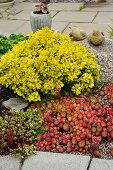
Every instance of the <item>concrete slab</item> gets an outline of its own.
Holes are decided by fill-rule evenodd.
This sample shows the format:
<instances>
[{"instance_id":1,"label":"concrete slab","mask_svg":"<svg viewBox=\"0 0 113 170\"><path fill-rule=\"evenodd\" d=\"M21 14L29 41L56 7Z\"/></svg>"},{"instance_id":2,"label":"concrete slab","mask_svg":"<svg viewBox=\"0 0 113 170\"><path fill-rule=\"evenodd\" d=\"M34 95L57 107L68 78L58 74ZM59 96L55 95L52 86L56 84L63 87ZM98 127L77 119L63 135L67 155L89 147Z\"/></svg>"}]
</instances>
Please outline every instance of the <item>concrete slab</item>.
<instances>
[{"instance_id":1,"label":"concrete slab","mask_svg":"<svg viewBox=\"0 0 113 170\"><path fill-rule=\"evenodd\" d=\"M52 17L54 17L58 12L59 11L50 11Z\"/></svg>"},{"instance_id":2,"label":"concrete slab","mask_svg":"<svg viewBox=\"0 0 113 170\"><path fill-rule=\"evenodd\" d=\"M31 11L35 9L35 7L36 3L30 2L21 2L23 3L18 3L15 5L15 9L16 8L23 10L31 10Z\"/></svg>"},{"instance_id":3,"label":"concrete slab","mask_svg":"<svg viewBox=\"0 0 113 170\"><path fill-rule=\"evenodd\" d=\"M92 22L92 21L96 15L98 13L94 12L72 12L66 11L62 11L58 13L53 19L53 21L57 21L72 22Z\"/></svg>"},{"instance_id":4,"label":"concrete slab","mask_svg":"<svg viewBox=\"0 0 113 170\"><path fill-rule=\"evenodd\" d=\"M22 20L29 21L30 20L30 16L31 10L26 10L22 11L18 13L15 15L9 15L8 18L12 20ZM56 15L58 11L50 11L52 17Z\"/></svg>"},{"instance_id":5,"label":"concrete slab","mask_svg":"<svg viewBox=\"0 0 113 170\"><path fill-rule=\"evenodd\" d=\"M91 5L91 2L88 6L87 4L86 7L82 10L85 11L101 11L108 12L113 11L113 3L107 3L103 2L105 3L92 3Z\"/></svg>"},{"instance_id":6,"label":"concrete slab","mask_svg":"<svg viewBox=\"0 0 113 170\"><path fill-rule=\"evenodd\" d=\"M87 170L88 165L90 160L90 157L88 156L83 156L68 154L53 153L47 152L37 152L37 155L30 156L24 163L22 169L23 170Z\"/></svg>"},{"instance_id":7,"label":"concrete slab","mask_svg":"<svg viewBox=\"0 0 113 170\"><path fill-rule=\"evenodd\" d=\"M0 20L0 32L8 32L13 33L14 32L22 26L25 22L25 21L11 20Z\"/></svg>"},{"instance_id":8,"label":"concrete slab","mask_svg":"<svg viewBox=\"0 0 113 170\"><path fill-rule=\"evenodd\" d=\"M67 10L65 11L69 10L69 11L73 10L77 10L78 11L80 6L84 5L82 4L84 3L53 3L48 7L50 11L51 10L59 10L57 11L64 10L64 11Z\"/></svg>"},{"instance_id":9,"label":"concrete slab","mask_svg":"<svg viewBox=\"0 0 113 170\"><path fill-rule=\"evenodd\" d=\"M31 32L32 32L31 28L30 21L26 21L25 24L24 24L18 29L14 31L17 33L21 33L26 35L30 33Z\"/></svg>"},{"instance_id":10,"label":"concrete slab","mask_svg":"<svg viewBox=\"0 0 113 170\"><path fill-rule=\"evenodd\" d=\"M20 168L20 162L19 158L17 158L9 156L2 156L4 157L0 156L0 170L19 170Z\"/></svg>"},{"instance_id":11,"label":"concrete slab","mask_svg":"<svg viewBox=\"0 0 113 170\"><path fill-rule=\"evenodd\" d=\"M27 107L29 103L22 98L10 98L10 99L3 102L2 105L8 109L15 110L17 112L18 112L22 109L26 108Z\"/></svg>"},{"instance_id":12,"label":"concrete slab","mask_svg":"<svg viewBox=\"0 0 113 170\"><path fill-rule=\"evenodd\" d=\"M90 170L113 170L113 160L109 160L101 159L94 158L91 163L89 169Z\"/></svg>"},{"instance_id":13,"label":"concrete slab","mask_svg":"<svg viewBox=\"0 0 113 170\"><path fill-rule=\"evenodd\" d=\"M68 25L68 23L66 22L53 22L52 25L52 30L55 30L61 33L63 32Z\"/></svg>"},{"instance_id":14,"label":"concrete slab","mask_svg":"<svg viewBox=\"0 0 113 170\"><path fill-rule=\"evenodd\" d=\"M10 19L17 20L22 20L26 21L30 20L30 15L31 11L29 10L25 10L23 11L22 11L19 13L13 16L14 15L10 15L8 18Z\"/></svg>"},{"instance_id":15,"label":"concrete slab","mask_svg":"<svg viewBox=\"0 0 113 170\"><path fill-rule=\"evenodd\" d=\"M52 22L52 30L55 30L59 32L63 32L67 26L69 24L65 22ZM16 33L19 33L26 34L26 35L30 33L31 32L32 32L31 28L30 23L28 20L24 25L19 28L20 29L15 30Z\"/></svg>"},{"instance_id":16,"label":"concrete slab","mask_svg":"<svg viewBox=\"0 0 113 170\"><path fill-rule=\"evenodd\" d=\"M93 23L113 23L113 12L99 12L96 17L93 21Z\"/></svg>"},{"instance_id":17,"label":"concrete slab","mask_svg":"<svg viewBox=\"0 0 113 170\"><path fill-rule=\"evenodd\" d=\"M102 24L88 23L70 23L66 29L65 29L63 33L69 34L71 31L69 27L72 26L77 25L83 28L86 32L88 35L91 31L92 33L92 30L96 28L97 29L98 29L104 33L105 37L109 37L109 35L108 30L110 25L113 29L113 23L111 24Z\"/></svg>"},{"instance_id":18,"label":"concrete slab","mask_svg":"<svg viewBox=\"0 0 113 170\"><path fill-rule=\"evenodd\" d=\"M22 10L14 7L9 9L6 11L10 14L8 15L13 15L13 16L23 11L24 10Z\"/></svg>"},{"instance_id":19,"label":"concrete slab","mask_svg":"<svg viewBox=\"0 0 113 170\"><path fill-rule=\"evenodd\" d=\"M2 13L8 9L10 8L6 7L0 7L0 13Z\"/></svg>"},{"instance_id":20,"label":"concrete slab","mask_svg":"<svg viewBox=\"0 0 113 170\"><path fill-rule=\"evenodd\" d=\"M3 16L0 12L0 19L4 17Z\"/></svg>"}]
</instances>

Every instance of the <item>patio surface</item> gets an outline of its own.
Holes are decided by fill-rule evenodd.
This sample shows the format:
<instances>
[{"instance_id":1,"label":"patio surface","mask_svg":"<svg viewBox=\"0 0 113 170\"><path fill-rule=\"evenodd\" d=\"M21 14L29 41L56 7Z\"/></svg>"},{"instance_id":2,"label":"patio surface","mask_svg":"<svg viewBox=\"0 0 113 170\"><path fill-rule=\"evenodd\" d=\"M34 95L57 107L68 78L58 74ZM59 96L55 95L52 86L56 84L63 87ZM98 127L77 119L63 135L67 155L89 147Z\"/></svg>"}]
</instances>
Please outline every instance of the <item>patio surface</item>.
<instances>
[{"instance_id":1,"label":"patio surface","mask_svg":"<svg viewBox=\"0 0 113 170\"><path fill-rule=\"evenodd\" d=\"M105 36L108 37L108 32L109 26L113 27L113 20L112 22L113 16L113 3L102 3L94 5L89 5L81 11L79 10L83 3L50 3L48 7L51 13L53 19L52 24L52 29L58 31L62 33L70 33L69 25L78 25L84 28L88 34L95 28L99 28L103 33L104 31ZM0 8L0 32L14 33L12 32L19 33L27 34L32 31L31 30L30 23L30 15L31 11L35 8L35 3L27 2L23 2L23 0L15 0L15 2L14 6L9 8L9 9L1 7Z\"/></svg>"},{"instance_id":2,"label":"patio surface","mask_svg":"<svg viewBox=\"0 0 113 170\"><path fill-rule=\"evenodd\" d=\"M90 31L95 28L99 28L100 30L104 32L105 36L108 37L108 33L107 28L108 30L109 26L113 27L113 21L110 19L113 19L113 3L102 3L98 5L86 7L81 11L78 9L84 4L82 3L53 3L48 6L50 11L53 18L52 27L53 30L56 30L62 33L70 33L69 26L72 25L77 25L82 26L86 31L88 35ZM55 170L113 170L113 160L108 160L96 159L98 158L91 159L90 156L85 156L68 154L64 154L44 152L38 152L37 155L30 156L24 163L23 167L21 169L20 167L19 158L15 158L10 156L0 156L0 170ZM9 8L5 7L7 8L0 7L0 33L20 33L27 34L31 32L30 21L29 22L30 16L30 12L34 9L35 3L28 2L24 2L21 0L14 0L16 1L13 7Z\"/></svg>"},{"instance_id":3,"label":"patio surface","mask_svg":"<svg viewBox=\"0 0 113 170\"><path fill-rule=\"evenodd\" d=\"M33 155L27 158L24 163L22 167L20 166L20 162L19 158L17 158L10 156L5 156L1 157L0 155L0 170L113 170L113 160L109 160L94 158L95 159L90 158L90 156L75 155L71 154L58 153L42 152L38 151L36 155Z\"/></svg>"}]
</instances>

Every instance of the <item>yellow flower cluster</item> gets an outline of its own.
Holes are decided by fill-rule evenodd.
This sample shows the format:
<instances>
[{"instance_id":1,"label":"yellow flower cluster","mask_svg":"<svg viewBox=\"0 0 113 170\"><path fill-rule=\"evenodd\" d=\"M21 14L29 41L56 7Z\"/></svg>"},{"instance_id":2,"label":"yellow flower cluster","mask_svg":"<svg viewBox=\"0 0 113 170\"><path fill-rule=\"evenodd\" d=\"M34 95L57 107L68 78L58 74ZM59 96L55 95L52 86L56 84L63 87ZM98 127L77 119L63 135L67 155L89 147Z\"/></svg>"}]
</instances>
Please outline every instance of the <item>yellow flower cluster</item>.
<instances>
[{"instance_id":1,"label":"yellow flower cluster","mask_svg":"<svg viewBox=\"0 0 113 170\"><path fill-rule=\"evenodd\" d=\"M57 89L61 89L64 85L68 85L73 92L78 95L84 90L92 88L94 85L95 80L99 79L99 72L100 68L97 64L95 60L95 55L88 52L88 49L78 42L71 42L70 38L69 36L54 32L46 27L34 33L30 33L28 40L20 42L14 46L12 50L1 57L0 62L0 84L4 85L13 89L15 93L30 101L37 101L41 100L40 94L50 94L54 95L57 93Z\"/></svg>"}]
</instances>

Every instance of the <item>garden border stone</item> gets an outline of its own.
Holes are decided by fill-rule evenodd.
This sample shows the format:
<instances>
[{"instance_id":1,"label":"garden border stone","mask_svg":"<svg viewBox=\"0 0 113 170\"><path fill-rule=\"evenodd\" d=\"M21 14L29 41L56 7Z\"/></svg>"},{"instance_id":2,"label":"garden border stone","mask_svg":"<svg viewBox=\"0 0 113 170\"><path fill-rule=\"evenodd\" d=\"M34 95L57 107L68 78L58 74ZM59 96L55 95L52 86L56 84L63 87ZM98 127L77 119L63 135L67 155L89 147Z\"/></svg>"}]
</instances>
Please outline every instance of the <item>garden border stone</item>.
<instances>
[{"instance_id":1,"label":"garden border stone","mask_svg":"<svg viewBox=\"0 0 113 170\"><path fill-rule=\"evenodd\" d=\"M0 156L0 170L20 170L20 159L17 157L18 158L11 156Z\"/></svg>"},{"instance_id":2,"label":"garden border stone","mask_svg":"<svg viewBox=\"0 0 113 170\"><path fill-rule=\"evenodd\" d=\"M26 159L23 165L22 170L87 170L90 160L90 156L77 155L60 153L41 152L40 151L35 155L31 155L33 156L28 157L28 159Z\"/></svg>"},{"instance_id":3,"label":"garden border stone","mask_svg":"<svg viewBox=\"0 0 113 170\"><path fill-rule=\"evenodd\" d=\"M3 102L2 105L7 108L10 109L14 110L19 111L22 109L27 107L29 103L22 98L10 98L10 99Z\"/></svg>"},{"instance_id":4,"label":"garden border stone","mask_svg":"<svg viewBox=\"0 0 113 170\"><path fill-rule=\"evenodd\" d=\"M89 170L113 170L113 160L100 159L94 158L93 158L90 165Z\"/></svg>"}]
</instances>

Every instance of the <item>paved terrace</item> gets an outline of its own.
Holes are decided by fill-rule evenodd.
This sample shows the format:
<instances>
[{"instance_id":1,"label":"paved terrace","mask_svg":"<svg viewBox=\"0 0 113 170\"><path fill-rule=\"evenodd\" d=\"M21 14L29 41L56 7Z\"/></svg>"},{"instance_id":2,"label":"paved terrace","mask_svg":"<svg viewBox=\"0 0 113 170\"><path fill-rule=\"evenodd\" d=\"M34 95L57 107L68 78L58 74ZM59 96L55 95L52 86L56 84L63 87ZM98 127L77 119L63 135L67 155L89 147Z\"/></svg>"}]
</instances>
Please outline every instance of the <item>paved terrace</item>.
<instances>
[{"instance_id":1,"label":"paved terrace","mask_svg":"<svg viewBox=\"0 0 113 170\"><path fill-rule=\"evenodd\" d=\"M23 167L21 169L20 166L19 158L15 158L10 156L6 156L0 157L0 170L113 170L113 160L92 159L90 156L85 156L68 154L64 154L44 152L37 152L37 155L30 156L24 163ZM102 30L105 34L105 36L108 36L108 31L107 33L108 25L112 27L113 27L113 21L110 19L113 19L113 4L111 3L109 4L105 3L97 5L94 7L85 8L81 11L79 11L80 6L84 4L81 3L58 3L54 4L49 4L49 9L51 12L53 18L52 29L64 33L70 33L69 26L72 25L76 24L82 26L87 32L88 33L94 28L98 28ZM13 33L20 33L27 34L32 31L31 30L29 19L30 17L30 13L34 8L35 4L28 2L23 2L19 0L16 0L15 5L9 9L1 7L0 8L0 13L1 11L0 18L1 16L0 23L0 32Z\"/></svg>"},{"instance_id":2,"label":"paved terrace","mask_svg":"<svg viewBox=\"0 0 113 170\"><path fill-rule=\"evenodd\" d=\"M26 159L22 167L20 166L20 162L19 158L17 158L10 156L6 156L0 157L0 170L113 170L113 160L108 160L93 158L93 159L88 156L76 155L71 154L67 154L44 152L37 152L37 154L31 156Z\"/></svg>"},{"instance_id":3,"label":"paved terrace","mask_svg":"<svg viewBox=\"0 0 113 170\"><path fill-rule=\"evenodd\" d=\"M113 3L104 3L96 4L92 6L84 8L82 11L79 10L83 3L53 3L48 5L48 7L50 11L53 18L52 25L52 29L64 33L69 33L70 31L69 26L71 25L75 25L75 24L83 27L86 31L88 33L94 28L98 28L105 33L105 36L108 36L108 31L106 30L110 27L109 26L113 27ZM26 2L21 2L24 0L15 0L15 2L14 6L8 9L7 8L0 7L0 32L6 32L13 33L11 32L27 34L32 31L31 30L30 24L29 19L30 21L30 15L31 11L35 8L36 3Z\"/></svg>"}]
</instances>

